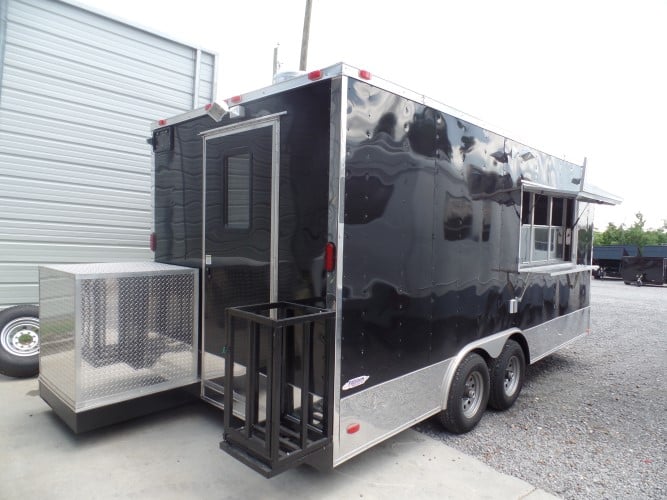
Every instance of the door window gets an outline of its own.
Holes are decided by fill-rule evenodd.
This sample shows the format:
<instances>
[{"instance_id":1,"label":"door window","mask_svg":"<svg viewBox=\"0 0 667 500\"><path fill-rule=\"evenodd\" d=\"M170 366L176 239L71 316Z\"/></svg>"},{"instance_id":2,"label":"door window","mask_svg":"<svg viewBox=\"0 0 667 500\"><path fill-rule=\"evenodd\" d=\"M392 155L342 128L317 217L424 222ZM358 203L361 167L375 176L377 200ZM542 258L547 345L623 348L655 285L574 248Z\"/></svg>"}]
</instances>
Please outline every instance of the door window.
<instances>
[{"instance_id":1,"label":"door window","mask_svg":"<svg viewBox=\"0 0 667 500\"><path fill-rule=\"evenodd\" d=\"M228 229L249 229L251 217L251 156L247 151L243 153L227 156L224 162L223 188L224 196L224 227Z\"/></svg>"}]
</instances>

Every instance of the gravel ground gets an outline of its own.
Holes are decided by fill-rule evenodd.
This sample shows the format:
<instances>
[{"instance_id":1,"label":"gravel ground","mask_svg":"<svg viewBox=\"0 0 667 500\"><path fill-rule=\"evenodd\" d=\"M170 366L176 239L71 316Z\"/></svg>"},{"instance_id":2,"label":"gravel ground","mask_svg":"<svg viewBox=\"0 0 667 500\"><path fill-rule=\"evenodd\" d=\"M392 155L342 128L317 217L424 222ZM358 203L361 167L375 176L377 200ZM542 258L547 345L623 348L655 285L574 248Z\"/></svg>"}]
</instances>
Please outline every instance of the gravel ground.
<instances>
[{"instance_id":1,"label":"gravel ground","mask_svg":"<svg viewBox=\"0 0 667 500\"><path fill-rule=\"evenodd\" d=\"M520 478L542 489L567 499L667 499L667 351L664 340L667 330L667 287L626 286L619 280L592 281L592 334L529 367L522 393L513 407L505 412L488 411L476 429L468 434L458 436L445 433L435 418L418 425L416 429L440 440L449 446L481 460L498 471Z\"/></svg>"}]
</instances>

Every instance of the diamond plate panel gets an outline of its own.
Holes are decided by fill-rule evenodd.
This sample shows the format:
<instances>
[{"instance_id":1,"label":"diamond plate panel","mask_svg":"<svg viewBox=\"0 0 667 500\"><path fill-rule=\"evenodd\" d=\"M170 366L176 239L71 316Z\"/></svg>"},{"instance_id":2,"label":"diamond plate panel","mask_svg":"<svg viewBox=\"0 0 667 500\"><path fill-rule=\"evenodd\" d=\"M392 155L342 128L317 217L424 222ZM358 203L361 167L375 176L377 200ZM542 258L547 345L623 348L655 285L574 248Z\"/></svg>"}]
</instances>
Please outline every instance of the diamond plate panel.
<instances>
[{"instance_id":1,"label":"diamond plate panel","mask_svg":"<svg viewBox=\"0 0 667 500\"><path fill-rule=\"evenodd\" d=\"M74 408L76 397L75 312L75 280L67 273L44 267L39 268L40 288L40 348L39 361L40 365L39 376L40 381L45 384L69 406Z\"/></svg>"},{"instance_id":2,"label":"diamond plate panel","mask_svg":"<svg viewBox=\"0 0 667 500\"><path fill-rule=\"evenodd\" d=\"M197 382L197 341L198 275L195 269L152 263L116 263L52 266L48 272L58 273L70 283L69 316L75 318L76 332L71 342L69 357L61 362L60 371L76 374L74 396L65 401L77 412ZM59 395L63 395L65 382L62 377L50 384ZM63 288L51 292L62 301Z\"/></svg>"}]
</instances>

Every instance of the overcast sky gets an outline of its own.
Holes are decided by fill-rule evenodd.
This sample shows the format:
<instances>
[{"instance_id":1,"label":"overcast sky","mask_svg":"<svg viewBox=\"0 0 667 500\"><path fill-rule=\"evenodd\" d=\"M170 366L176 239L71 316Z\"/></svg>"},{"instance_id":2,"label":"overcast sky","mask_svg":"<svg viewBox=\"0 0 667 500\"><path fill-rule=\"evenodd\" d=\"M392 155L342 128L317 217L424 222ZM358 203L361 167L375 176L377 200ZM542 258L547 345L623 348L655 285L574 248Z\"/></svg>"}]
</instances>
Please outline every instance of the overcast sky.
<instances>
[{"instance_id":1,"label":"overcast sky","mask_svg":"<svg viewBox=\"0 0 667 500\"><path fill-rule=\"evenodd\" d=\"M643 212L649 227L660 228L667 215L667 0L532 0L313 0L308 69L315 69L339 62L349 63L474 116L509 133L516 140L580 164L588 157L586 180L625 199L619 207L596 207L596 226L603 230L609 222L632 224L638 211ZM279 56L283 71L298 68L305 0L77 0L83 4L189 43L199 45L219 53L218 100L268 85L271 81L273 48L280 43Z\"/></svg>"}]
</instances>

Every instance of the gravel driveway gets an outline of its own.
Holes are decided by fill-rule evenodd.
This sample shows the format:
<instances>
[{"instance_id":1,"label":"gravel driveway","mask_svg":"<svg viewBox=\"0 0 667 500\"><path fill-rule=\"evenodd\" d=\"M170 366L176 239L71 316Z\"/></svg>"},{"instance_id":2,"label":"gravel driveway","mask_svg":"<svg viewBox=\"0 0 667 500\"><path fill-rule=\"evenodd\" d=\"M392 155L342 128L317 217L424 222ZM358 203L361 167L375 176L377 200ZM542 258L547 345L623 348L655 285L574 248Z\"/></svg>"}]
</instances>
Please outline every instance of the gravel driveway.
<instances>
[{"instance_id":1,"label":"gravel driveway","mask_svg":"<svg viewBox=\"0 0 667 500\"><path fill-rule=\"evenodd\" d=\"M567 499L597 498L604 499L667 499L667 351L664 339L667 334L667 287L627 286L619 280L592 281L592 333L585 338L529 367L523 391L514 406L506 412L488 411L476 429L466 435L456 436L444 432L435 418L419 425L416 429L443 441L447 445L476 457L497 470L525 480L538 487Z\"/></svg>"}]
</instances>

